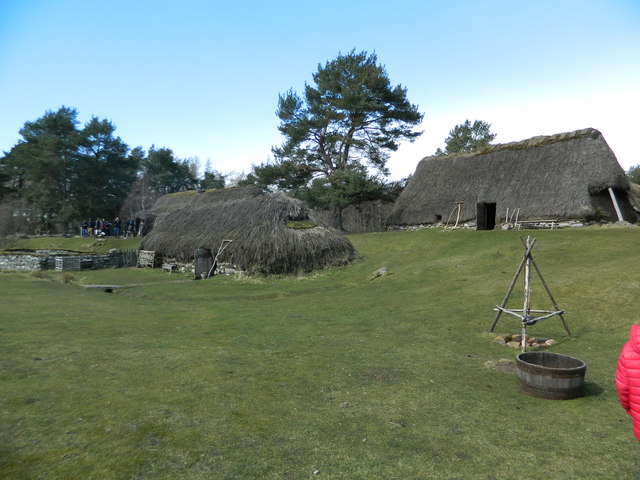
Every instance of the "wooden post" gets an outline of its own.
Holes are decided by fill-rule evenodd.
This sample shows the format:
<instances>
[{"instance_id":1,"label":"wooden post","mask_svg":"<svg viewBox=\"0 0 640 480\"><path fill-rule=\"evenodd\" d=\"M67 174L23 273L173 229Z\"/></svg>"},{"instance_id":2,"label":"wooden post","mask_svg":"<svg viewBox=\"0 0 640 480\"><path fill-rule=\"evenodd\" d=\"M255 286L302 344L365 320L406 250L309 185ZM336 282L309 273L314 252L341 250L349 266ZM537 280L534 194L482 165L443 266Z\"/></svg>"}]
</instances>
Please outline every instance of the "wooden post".
<instances>
[{"instance_id":1,"label":"wooden post","mask_svg":"<svg viewBox=\"0 0 640 480\"><path fill-rule=\"evenodd\" d=\"M456 221L454 227L455 228L457 228L461 212L461 204L464 202L455 202L457 207L457 214Z\"/></svg>"},{"instance_id":2,"label":"wooden post","mask_svg":"<svg viewBox=\"0 0 640 480\"><path fill-rule=\"evenodd\" d=\"M541 281L541 282L545 289L554 307L557 311L561 311L561 310L547 285L538 267L533 258L531 258L532 263ZM565 319L562 313L558 313L560 318L566 331L571 338L572 334Z\"/></svg>"},{"instance_id":3,"label":"wooden post","mask_svg":"<svg viewBox=\"0 0 640 480\"><path fill-rule=\"evenodd\" d=\"M556 311L561 311L561 310L556 301L545 281L533 257L531 257L531 261L541 282L547 293ZM562 313L560 313L559 316L561 320L566 331L570 337L573 336L564 317ZM521 238L522 243L524 243Z\"/></svg>"},{"instance_id":4,"label":"wooden post","mask_svg":"<svg viewBox=\"0 0 640 480\"><path fill-rule=\"evenodd\" d=\"M218 264L218 259L221 254L233 241L234 240L223 239L218 249L217 253L213 259L213 262L209 271L206 277L204 277L208 279L211 275L215 273L215 270Z\"/></svg>"},{"instance_id":5,"label":"wooden post","mask_svg":"<svg viewBox=\"0 0 640 480\"><path fill-rule=\"evenodd\" d=\"M526 327L530 312L530 294L531 264L531 257L530 252L532 247L530 238L528 235L526 244L528 253L525 256L524 296L523 317L521 321L522 325L521 351L523 354L526 350Z\"/></svg>"},{"instance_id":6,"label":"wooden post","mask_svg":"<svg viewBox=\"0 0 640 480\"><path fill-rule=\"evenodd\" d=\"M623 217L621 212L616 198L612 188L609 187L608 190L613 204L619 221L624 221Z\"/></svg>"},{"instance_id":7,"label":"wooden post","mask_svg":"<svg viewBox=\"0 0 640 480\"><path fill-rule=\"evenodd\" d=\"M501 308L505 307L507 302L525 263L537 239L534 239L530 246L528 246L524 256L521 261L512 280L507 292L500 306ZM489 329L489 332L493 332L496 324L500 317L502 310L498 309L495 317Z\"/></svg>"},{"instance_id":8,"label":"wooden post","mask_svg":"<svg viewBox=\"0 0 640 480\"><path fill-rule=\"evenodd\" d=\"M515 316L520 319L522 328L521 347L523 354L526 350L526 342L527 338L526 329L527 325L532 325L543 319L559 315L568 334L572 336L567 324L563 316L564 311L559 308L532 256L531 251L537 239L527 238L526 243L522 238L520 239L525 248L525 254L519 265L501 305L495 307L494 309L497 313L490 327L489 332L493 331L501 313L504 312ZM539 278L553 304L555 311L541 310L532 310L530 307L531 291L531 266L532 264ZM519 275L524 267L525 272L524 287L524 305L522 310L518 309L509 309L505 308L507 302ZM546 315L539 316L531 315L533 313L537 314L546 313Z\"/></svg>"},{"instance_id":9,"label":"wooden post","mask_svg":"<svg viewBox=\"0 0 640 480\"><path fill-rule=\"evenodd\" d=\"M462 201L457 201L459 202L455 202L455 205L448 218L446 223L444 227L445 229L449 228L453 229L457 228L461 212L461 207ZM449 224L454 212L457 212L455 225L453 227L449 227Z\"/></svg>"}]
</instances>

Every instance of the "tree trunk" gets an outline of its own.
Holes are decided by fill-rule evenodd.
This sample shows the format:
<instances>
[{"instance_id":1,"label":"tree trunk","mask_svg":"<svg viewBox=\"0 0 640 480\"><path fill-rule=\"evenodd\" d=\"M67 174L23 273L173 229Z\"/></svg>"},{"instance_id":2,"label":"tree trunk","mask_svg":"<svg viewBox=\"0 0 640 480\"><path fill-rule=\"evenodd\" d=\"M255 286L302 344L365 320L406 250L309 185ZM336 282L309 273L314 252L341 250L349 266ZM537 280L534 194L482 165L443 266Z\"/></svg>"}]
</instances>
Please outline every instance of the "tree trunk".
<instances>
[{"instance_id":1,"label":"tree trunk","mask_svg":"<svg viewBox=\"0 0 640 480\"><path fill-rule=\"evenodd\" d=\"M344 231L344 229L342 223L342 207L337 206L333 206L333 227L339 230Z\"/></svg>"}]
</instances>

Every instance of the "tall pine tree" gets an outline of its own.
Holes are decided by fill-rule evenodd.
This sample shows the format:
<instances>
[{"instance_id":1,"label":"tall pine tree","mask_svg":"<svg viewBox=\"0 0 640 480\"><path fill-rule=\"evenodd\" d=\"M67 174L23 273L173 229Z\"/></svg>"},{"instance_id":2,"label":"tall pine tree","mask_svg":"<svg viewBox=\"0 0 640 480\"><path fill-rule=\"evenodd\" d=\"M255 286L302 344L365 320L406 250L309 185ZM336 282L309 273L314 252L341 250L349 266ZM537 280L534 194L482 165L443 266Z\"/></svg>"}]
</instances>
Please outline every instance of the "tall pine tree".
<instances>
[{"instance_id":1,"label":"tall pine tree","mask_svg":"<svg viewBox=\"0 0 640 480\"><path fill-rule=\"evenodd\" d=\"M400 85L392 86L385 67L378 64L376 55L352 51L317 67L318 71L313 74L313 85L306 85L303 97L292 91L279 96L277 115L280 120L279 130L286 139L282 145L273 149L276 161L255 167L252 175L258 184L268 185L287 190L300 197L315 198L317 203L334 209L335 227L342 228L341 212L346 205L356 202L363 197L369 198L377 189L381 176L389 175L386 164L390 152L396 151L403 140L413 141L422 133L412 130L423 120L418 108L407 100L407 89Z\"/></svg>"}]
</instances>

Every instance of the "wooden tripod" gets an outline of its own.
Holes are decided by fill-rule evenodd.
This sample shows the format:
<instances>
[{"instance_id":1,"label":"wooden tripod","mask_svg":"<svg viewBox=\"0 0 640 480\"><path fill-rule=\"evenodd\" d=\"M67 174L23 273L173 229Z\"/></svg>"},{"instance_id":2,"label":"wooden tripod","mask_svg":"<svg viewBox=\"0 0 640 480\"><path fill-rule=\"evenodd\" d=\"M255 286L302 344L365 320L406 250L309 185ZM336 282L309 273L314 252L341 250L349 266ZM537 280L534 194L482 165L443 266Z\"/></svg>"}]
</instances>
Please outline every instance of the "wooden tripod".
<instances>
[{"instance_id":1,"label":"wooden tripod","mask_svg":"<svg viewBox=\"0 0 640 480\"><path fill-rule=\"evenodd\" d=\"M497 312L488 332L493 332L498 320L503 312L517 317L521 320L522 332L521 348L524 353L526 350L526 329L528 325L532 325L543 319L549 318L557 315L561 318L563 325L569 336L572 335L566 322L563 316L565 312L559 308L544 279L531 253L532 249L537 239L531 239L528 236L526 241L521 240L525 249L525 253L517 269L502 303L493 309ZM533 266L555 309L554 311L544 310L531 310L530 305L531 277L531 266ZM522 309L509 309L505 308L511 294L519 276L523 269L525 273L524 284L524 305ZM531 314L543 314L537 317Z\"/></svg>"}]
</instances>

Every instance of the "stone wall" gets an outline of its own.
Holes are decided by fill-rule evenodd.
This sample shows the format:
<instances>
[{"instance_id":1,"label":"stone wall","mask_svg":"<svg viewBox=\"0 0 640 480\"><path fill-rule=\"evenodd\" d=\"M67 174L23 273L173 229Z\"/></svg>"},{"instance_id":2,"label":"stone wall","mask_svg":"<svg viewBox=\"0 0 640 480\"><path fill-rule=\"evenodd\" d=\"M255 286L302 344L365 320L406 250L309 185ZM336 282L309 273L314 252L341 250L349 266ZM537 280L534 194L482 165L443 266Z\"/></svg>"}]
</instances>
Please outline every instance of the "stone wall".
<instances>
[{"instance_id":1,"label":"stone wall","mask_svg":"<svg viewBox=\"0 0 640 480\"><path fill-rule=\"evenodd\" d=\"M45 270L55 268L55 257L44 257L36 255L28 255L12 254L10 255L0 255L0 270L32 271L35 270ZM50 268L48 264L48 258L53 258L53 262Z\"/></svg>"},{"instance_id":2,"label":"stone wall","mask_svg":"<svg viewBox=\"0 0 640 480\"><path fill-rule=\"evenodd\" d=\"M51 253L20 253L0 255L0 270L23 271L48 270L54 270L56 267L56 256L59 256L60 252L53 252ZM63 255L66 257L80 257L80 269L94 269L113 268L132 267L137 265L137 251L113 251L107 254Z\"/></svg>"}]
</instances>

